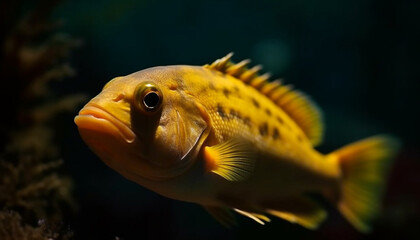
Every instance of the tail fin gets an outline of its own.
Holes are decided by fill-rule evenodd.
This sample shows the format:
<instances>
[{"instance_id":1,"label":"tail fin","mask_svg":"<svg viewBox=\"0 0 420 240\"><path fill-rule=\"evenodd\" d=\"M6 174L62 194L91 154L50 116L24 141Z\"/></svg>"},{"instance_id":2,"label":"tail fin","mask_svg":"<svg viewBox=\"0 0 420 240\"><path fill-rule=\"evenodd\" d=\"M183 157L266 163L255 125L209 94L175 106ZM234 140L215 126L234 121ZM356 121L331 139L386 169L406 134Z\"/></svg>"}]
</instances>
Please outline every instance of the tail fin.
<instances>
[{"instance_id":1,"label":"tail fin","mask_svg":"<svg viewBox=\"0 0 420 240\"><path fill-rule=\"evenodd\" d=\"M386 177L391 163L398 150L400 145L398 140L389 136L374 136L348 145L330 154L333 157L337 157L342 171L342 178L340 194L337 204L338 209L355 228L362 232L369 232L372 221L380 211L380 201L385 188Z\"/></svg>"}]
</instances>

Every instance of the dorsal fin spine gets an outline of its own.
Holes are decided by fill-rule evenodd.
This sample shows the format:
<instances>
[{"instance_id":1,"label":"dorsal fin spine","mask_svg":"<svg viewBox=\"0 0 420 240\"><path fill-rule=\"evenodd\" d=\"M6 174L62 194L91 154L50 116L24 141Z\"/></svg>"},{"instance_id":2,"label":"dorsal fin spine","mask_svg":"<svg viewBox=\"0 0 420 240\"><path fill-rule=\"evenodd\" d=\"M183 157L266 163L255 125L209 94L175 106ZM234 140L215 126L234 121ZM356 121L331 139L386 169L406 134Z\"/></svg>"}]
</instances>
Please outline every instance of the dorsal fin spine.
<instances>
[{"instance_id":1,"label":"dorsal fin spine","mask_svg":"<svg viewBox=\"0 0 420 240\"><path fill-rule=\"evenodd\" d=\"M246 72L246 67L250 62L249 58L244 60L238 63L233 65L226 69L226 73L230 75L235 77L239 77L245 70Z\"/></svg>"},{"instance_id":2,"label":"dorsal fin spine","mask_svg":"<svg viewBox=\"0 0 420 240\"><path fill-rule=\"evenodd\" d=\"M222 72L224 72L225 68L228 63L231 63L230 60L233 55L233 53L231 52L224 57L215 61L210 65L206 65L206 67L213 69L216 69Z\"/></svg>"},{"instance_id":3,"label":"dorsal fin spine","mask_svg":"<svg viewBox=\"0 0 420 240\"><path fill-rule=\"evenodd\" d=\"M265 84L266 84L268 79L270 78L271 74L267 73L264 74L260 76L258 76L251 80L252 81L248 84L250 85L257 89L259 89Z\"/></svg>"},{"instance_id":4,"label":"dorsal fin spine","mask_svg":"<svg viewBox=\"0 0 420 240\"><path fill-rule=\"evenodd\" d=\"M280 98L278 102L280 105L284 106L291 102L299 96L299 95L294 94L290 94L289 95L290 91L288 91L283 94L283 97ZM301 92L297 90L293 90L295 91L299 93Z\"/></svg>"},{"instance_id":5,"label":"dorsal fin spine","mask_svg":"<svg viewBox=\"0 0 420 240\"><path fill-rule=\"evenodd\" d=\"M272 93L274 91L282 85L281 80L277 79L269 83L264 85L261 89L260 91L264 94L269 97Z\"/></svg>"},{"instance_id":6,"label":"dorsal fin spine","mask_svg":"<svg viewBox=\"0 0 420 240\"><path fill-rule=\"evenodd\" d=\"M250 81L257 76L258 70L259 72L262 68L262 66L260 65L256 65L247 71L243 72L239 78L244 82L248 82Z\"/></svg>"},{"instance_id":7,"label":"dorsal fin spine","mask_svg":"<svg viewBox=\"0 0 420 240\"><path fill-rule=\"evenodd\" d=\"M323 133L322 115L317 106L311 100L308 96L300 91L294 89L292 84L283 85L279 79L269 83L270 74L259 75L258 72L262 67L258 65L248 69L247 65L249 64L250 60L246 59L236 64L230 60L234 53L230 53L224 57L213 62L212 64L203 66L206 68L212 69L233 77L251 86L270 99L287 113L303 131L311 142L315 146L321 142Z\"/></svg>"},{"instance_id":8,"label":"dorsal fin spine","mask_svg":"<svg viewBox=\"0 0 420 240\"><path fill-rule=\"evenodd\" d=\"M290 85L285 85L281 86L271 93L269 97L271 99L278 104L280 103L276 102L280 99L280 101L282 96L293 88L293 86L289 84Z\"/></svg>"}]
</instances>

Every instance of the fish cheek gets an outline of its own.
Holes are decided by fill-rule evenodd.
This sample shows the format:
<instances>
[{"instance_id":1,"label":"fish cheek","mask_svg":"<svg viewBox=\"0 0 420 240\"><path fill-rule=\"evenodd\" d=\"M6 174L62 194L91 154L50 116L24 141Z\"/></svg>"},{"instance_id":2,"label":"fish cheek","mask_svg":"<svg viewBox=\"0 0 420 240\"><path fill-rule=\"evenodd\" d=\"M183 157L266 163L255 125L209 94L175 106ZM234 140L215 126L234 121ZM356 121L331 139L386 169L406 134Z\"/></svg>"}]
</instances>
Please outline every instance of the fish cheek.
<instances>
[{"instance_id":1,"label":"fish cheek","mask_svg":"<svg viewBox=\"0 0 420 240\"><path fill-rule=\"evenodd\" d=\"M201 148L196 147L202 143L201 139L206 128L209 117L205 113L203 107L200 108L192 96L182 91L165 91L164 98L161 109L157 112L150 113L146 113L137 108L135 104L131 107L132 128L138 137L138 141L141 148L141 155L148 163L157 167L166 168L179 167L188 164L186 160L188 154L188 159Z\"/></svg>"},{"instance_id":2,"label":"fish cheek","mask_svg":"<svg viewBox=\"0 0 420 240\"><path fill-rule=\"evenodd\" d=\"M155 136L157 129L159 125L162 112L161 110L152 114L146 114L140 111L135 106L131 106L131 127L138 139L139 143L142 147L143 154L148 155L151 148L151 145L154 141Z\"/></svg>"},{"instance_id":3,"label":"fish cheek","mask_svg":"<svg viewBox=\"0 0 420 240\"><path fill-rule=\"evenodd\" d=\"M141 151L142 161L146 161L146 164L151 164L156 167L169 167L180 155L177 142L178 134L171 134L171 130L172 128L170 119L168 119L168 115L164 110L151 114L146 114L133 108L132 115L132 129L136 134L138 139L138 143L140 147L137 151Z\"/></svg>"},{"instance_id":4,"label":"fish cheek","mask_svg":"<svg viewBox=\"0 0 420 240\"><path fill-rule=\"evenodd\" d=\"M194 108L188 108L184 105L183 107L175 107L170 109L164 110L155 136L153 149L155 157L153 161L157 164L167 167L182 164L186 164L185 161L191 160L190 156L194 156L195 152L193 151L197 150L197 144L201 144L200 140L207 126L206 122L201 117L200 113Z\"/></svg>"}]
</instances>

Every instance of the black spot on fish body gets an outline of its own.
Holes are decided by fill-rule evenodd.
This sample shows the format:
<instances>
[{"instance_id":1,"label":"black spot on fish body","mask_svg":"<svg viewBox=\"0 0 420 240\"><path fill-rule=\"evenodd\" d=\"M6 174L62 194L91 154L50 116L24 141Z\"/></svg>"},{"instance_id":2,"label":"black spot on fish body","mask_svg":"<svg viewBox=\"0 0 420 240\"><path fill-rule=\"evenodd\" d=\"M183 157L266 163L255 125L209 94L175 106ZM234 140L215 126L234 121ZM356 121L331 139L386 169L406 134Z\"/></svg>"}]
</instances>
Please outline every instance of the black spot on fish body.
<instances>
[{"instance_id":1,"label":"black spot on fish body","mask_svg":"<svg viewBox=\"0 0 420 240\"><path fill-rule=\"evenodd\" d=\"M202 87L199 91L200 94L206 93L208 88L204 87Z\"/></svg>"},{"instance_id":2,"label":"black spot on fish body","mask_svg":"<svg viewBox=\"0 0 420 240\"><path fill-rule=\"evenodd\" d=\"M254 106L259 109L260 108L260 104L255 98L251 98L251 100Z\"/></svg>"},{"instance_id":3,"label":"black spot on fish body","mask_svg":"<svg viewBox=\"0 0 420 240\"><path fill-rule=\"evenodd\" d=\"M223 88L223 93L227 99L228 97L229 99L229 95L231 94L231 91L229 89L225 88Z\"/></svg>"},{"instance_id":4,"label":"black spot on fish body","mask_svg":"<svg viewBox=\"0 0 420 240\"><path fill-rule=\"evenodd\" d=\"M214 83L211 81L209 81L209 88L213 90L215 90L216 89Z\"/></svg>"},{"instance_id":5,"label":"black spot on fish body","mask_svg":"<svg viewBox=\"0 0 420 240\"><path fill-rule=\"evenodd\" d=\"M264 136L268 135L268 125L267 123L263 123L263 124L259 126L259 131L262 136Z\"/></svg>"},{"instance_id":6,"label":"black spot on fish body","mask_svg":"<svg viewBox=\"0 0 420 240\"><path fill-rule=\"evenodd\" d=\"M276 117L277 121L281 124L284 124L284 122L282 118L278 116Z\"/></svg>"},{"instance_id":7,"label":"black spot on fish body","mask_svg":"<svg viewBox=\"0 0 420 240\"><path fill-rule=\"evenodd\" d=\"M249 127L251 127L251 121L249 117L244 117L242 120L244 124L248 126Z\"/></svg>"},{"instance_id":8,"label":"black spot on fish body","mask_svg":"<svg viewBox=\"0 0 420 240\"><path fill-rule=\"evenodd\" d=\"M301 135L297 135L297 138L299 142L303 142L303 139Z\"/></svg>"},{"instance_id":9,"label":"black spot on fish body","mask_svg":"<svg viewBox=\"0 0 420 240\"><path fill-rule=\"evenodd\" d=\"M217 112L220 117L224 119L228 118L228 117L225 112L222 106L220 105L218 105L217 108Z\"/></svg>"},{"instance_id":10,"label":"black spot on fish body","mask_svg":"<svg viewBox=\"0 0 420 240\"><path fill-rule=\"evenodd\" d=\"M278 128L274 128L272 137L275 141L276 140L280 137L280 134Z\"/></svg>"},{"instance_id":11,"label":"black spot on fish body","mask_svg":"<svg viewBox=\"0 0 420 240\"><path fill-rule=\"evenodd\" d=\"M231 117L234 118L238 119L242 119L242 117L240 113L233 109L231 109L230 114Z\"/></svg>"},{"instance_id":12,"label":"black spot on fish body","mask_svg":"<svg viewBox=\"0 0 420 240\"><path fill-rule=\"evenodd\" d=\"M273 114L271 112L268 108L265 110L268 116L271 116Z\"/></svg>"}]
</instances>

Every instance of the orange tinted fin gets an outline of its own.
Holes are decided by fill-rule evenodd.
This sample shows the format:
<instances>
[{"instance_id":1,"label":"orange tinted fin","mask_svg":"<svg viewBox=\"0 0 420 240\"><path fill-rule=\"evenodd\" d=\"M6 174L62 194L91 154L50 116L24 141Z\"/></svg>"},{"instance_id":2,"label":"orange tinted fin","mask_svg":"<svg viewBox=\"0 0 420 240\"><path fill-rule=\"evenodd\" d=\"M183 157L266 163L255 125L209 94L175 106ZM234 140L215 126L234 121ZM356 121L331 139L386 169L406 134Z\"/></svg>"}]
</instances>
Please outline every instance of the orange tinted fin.
<instances>
[{"instance_id":1,"label":"orange tinted fin","mask_svg":"<svg viewBox=\"0 0 420 240\"><path fill-rule=\"evenodd\" d=\"M326 211L319 205L310 199L303 197L297 197L290 199L269 203L264 204L267 213L272 215L283 219L288 221L292 223L296 223L306 228L311 229L317 229L319 226L325 219L327 215Z\"/></svg>"},{"instance_id":2,"label":"orange tinted fin","mask_svg":"<svg viewBox=\"0 0 420 240\"><path fill-rule=\"evenodd\" d=\"M269 74L258 75L258 71L262 68L258 65L252 68L248 68L249 60L245 60L239 63L235 63L231 61L232 53L227 54L229 55L215 61L209 65L205 65L206 68L213 69L236 78L258 90L274 102L285 112L291 117L302 130L314 146L319 145L322 141L324 128L321 111L311 99L305 94L295 89L290 85L282 85L280 80L270 81L268 80L270 76Z\"/></svg>"},{"instance_id":3,"label":"orange tinted fin","mask_svg":"<svg viewBox=\"0 0 420 240\"><path fill-rule=\"evenodd\" d=\"M270 222L271 220L266 216L262 214L250 212L245 211L241 210L235 208L234 210L238 213L242 215L252 219L253 220L262 225L265 225L265 222Z\"/></svg>"},{"instance_id":4,"label":"orange tinted fin","mask_svg":"<svg viewBox=\"0 0 420 240\"><path fill-rule=\"evenodd\" d=\"M233 213L230 208L225 207L209 206L203 206L207 211L211 215L220 223L224 226L229 228L233 226L237 226L237 221L234 214Z\"/></svg>"},{"instance_id":5,"label":"orange tinted fin","mask_svg":"<svg viewBox=\"0 0 420 240\"><path fill-rule=\"evenodd\" d=\"M371 223L378 214L380 210L380 202L384 191L386 179L390 164L399 149L399 141L389 136L376 136L353 143L338 150L328 155L327 157L333 157L337 158L341 166L342 172L341 195L336 203L339 210L349 221L355 228L362 232L369 232L371 228Z\"/></svg>"},{"instance_id":6,"label":"orange tinted fin","mask_svg":"<svg viewBox=\"0 0 420 240\"><path fill-rule=\"evenodd\" d=\"M249 177L252 173L254 168L255 158L255 153L251 150L252 148L245 140L235 139L231 139L225 142L209 147L205 147L204 152L204 157L206 164L206 170L215 173L229 181L240 181L244 180Z\"/></svg>"}]
</instances>

